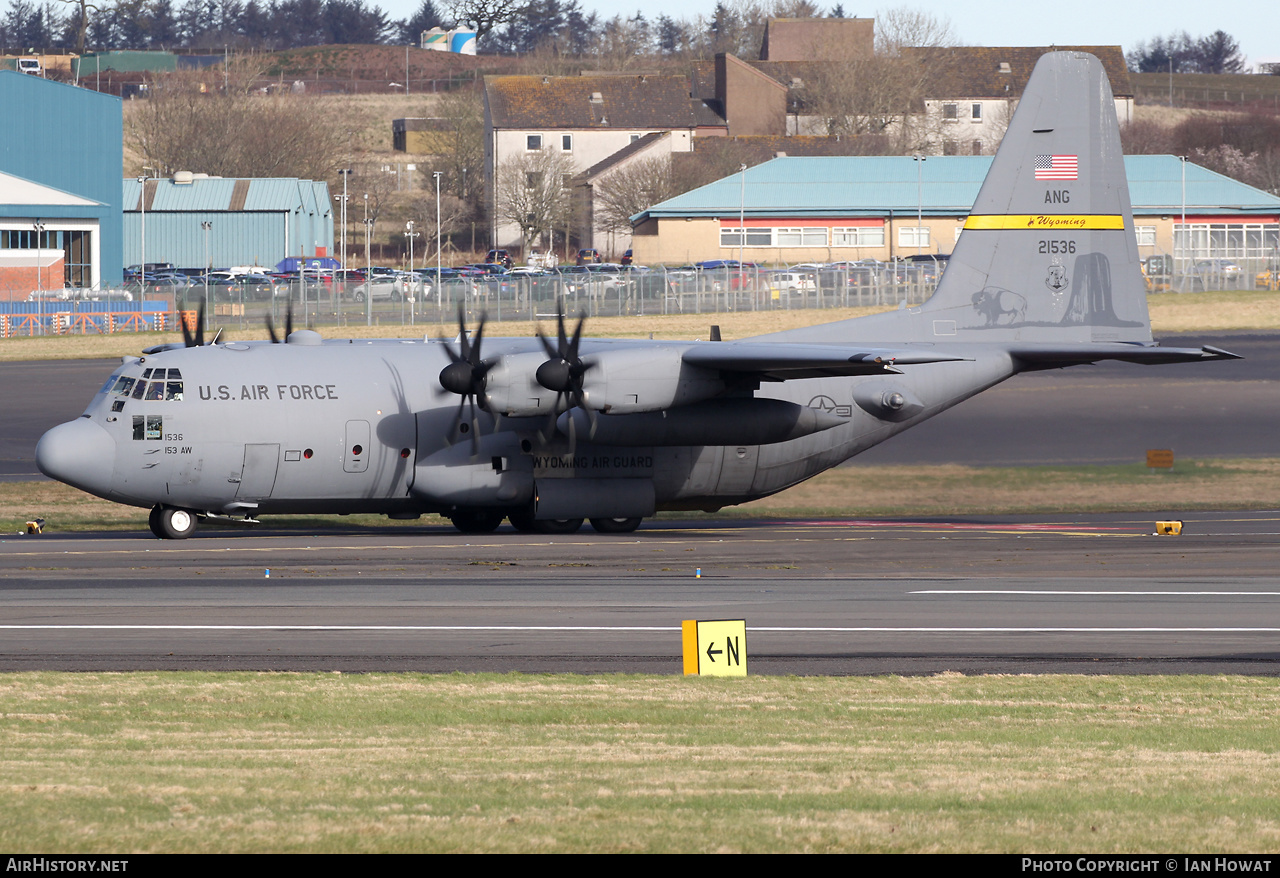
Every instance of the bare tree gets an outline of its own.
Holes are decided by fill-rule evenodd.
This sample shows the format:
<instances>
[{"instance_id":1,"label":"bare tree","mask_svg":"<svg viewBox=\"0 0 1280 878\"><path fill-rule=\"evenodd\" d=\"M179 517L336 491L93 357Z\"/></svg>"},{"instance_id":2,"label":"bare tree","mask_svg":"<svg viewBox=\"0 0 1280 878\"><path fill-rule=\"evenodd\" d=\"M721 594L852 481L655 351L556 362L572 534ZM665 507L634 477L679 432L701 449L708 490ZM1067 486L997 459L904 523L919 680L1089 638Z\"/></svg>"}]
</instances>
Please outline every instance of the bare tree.
<instances>
[{"instance_id":1,"label":"bare tree","mask_svg":"<svg viewBox=\"0 0 1280 878\"><path fill-rule=\"evenodd\" d=\"M630 217L658 203L678 194L672 168L672 158L668 155L634 161L606 176L593 187L594 214L602 227L610 231L631 231Z\"/></svg>"},{"instance_id":2,"label":"bare tree","mask_svg":"<svg viewBox=\"0 0 1280 878\"><path fill-rule=\"evenodd\" d=\"M165 175L182 169L229 177L296 177L324 181L334 169L340 156L344 132L314 111L314 102L301 95L260 93L255 86L260 71L247 62L234 62L225 76L211 69L179 71L152 80L151 96L130 119L126 136L147 165Z\"/></svg>"},{"instance_id":3,"label":"bare tree","mask_svg":"<svg viewBox=\"0 0 1280 878\"><path fill-rule=\"evenodd\" d=\"M545 148L539 151L512 157L499 166L495 188L496 192L495 220L513 224L520 227L523 247L530 248L541 233L564 228L569 220L572 208L571 181L576 171L572 161L561 151Z\"/></svg>"},{"instance_id":4,"label":"bare tree","mask_svg":"<svg viewBox=\"0 0 1280 878\"><path fill-rule=\"evenodd\" d=\"M939 121L925 112L925 103L947 76L954 61L948 48L956 44L949 22L915 10L891 10L877 15L875 48L870 56L832 36L812 46L812 56L823 61L805 87L806 114L811 116L816 132L848 139L875 136L883 150L892 153L929 152L937 143Z\"/></svg>"},{"instance_id":5,"label":"bare tree","mask_svg":"<svg viewBox=\"0 0 1280 878\"><path fill-rule=\"evenodd\" d=\"M451 16L459 24L468 24L476 30L477 38L480 39L500 25L508 23L517 17L527 4L526 0L450 0L447 4Z\"/></svg>"},{"instance_id":6,"label":"bare tree","mask_svg":"<svg viewBox=\"0 0 1280 878\"><path fill-rule=\"evenodd\" d=\"M470 89L445 93L435 106L436 116L444 122L439 137L438 168L423 170L429 177L433 170L444 171L442 182L444 188L467 201L482 191L481 181L483 176L485 150L483 105L478 94Z\"/></svg>"}]
</instances>

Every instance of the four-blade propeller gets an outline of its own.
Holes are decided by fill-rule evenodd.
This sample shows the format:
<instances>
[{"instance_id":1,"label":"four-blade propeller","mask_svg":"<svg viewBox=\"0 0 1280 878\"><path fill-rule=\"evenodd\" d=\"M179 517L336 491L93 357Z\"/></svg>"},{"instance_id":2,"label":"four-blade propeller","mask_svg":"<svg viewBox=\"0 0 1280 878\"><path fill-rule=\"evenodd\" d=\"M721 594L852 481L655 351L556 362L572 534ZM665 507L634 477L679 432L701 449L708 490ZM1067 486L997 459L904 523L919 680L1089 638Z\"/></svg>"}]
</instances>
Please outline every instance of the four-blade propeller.
<instances>
[{"instance_id":1,"label":"four-blade propeller","mask_svg":"<svg viewBox=\"0 0 1280 878\"><path fill-rule=\"evenodd\" d=\"M458 318L460 351L455 351L447 340L440 338L451 361L439 374L439 383L444 390L462 396L454 422L454 431L462 430L470 434L473 455L478 451L478 424L477 407L484 408L483 396L485 377L496 363L483 361L481 352L486 316L482 314L473 342L468 339L463 306L459 305ZM470 405L470 422L463 422L463 409Z\"/></svg>"},{"instance_id":2,"label":"four-blade propeller","mask_svg":"<svg viewBox=\"0 0 1280 878\"><path fill-rule=\"evenodd\" d=\"M586 410L593 434L596 422L594 411L587 405L584 388L584 375L594 365L584 361L579 355L578 351L586 316L585 310L580 312L572 338L568 337L562 308L557 308L558 333L556 346L538 329L537 336L549 358L536 370L535 378L541 386L557 393L557 400L550 417L548 428L543 434L545 439L554 434L557 417L562 412L576 406ZM571 426L570 445L574 445L575 437ZM561 408L562 397L565 403Z\"/></svg>"}]
</instances>

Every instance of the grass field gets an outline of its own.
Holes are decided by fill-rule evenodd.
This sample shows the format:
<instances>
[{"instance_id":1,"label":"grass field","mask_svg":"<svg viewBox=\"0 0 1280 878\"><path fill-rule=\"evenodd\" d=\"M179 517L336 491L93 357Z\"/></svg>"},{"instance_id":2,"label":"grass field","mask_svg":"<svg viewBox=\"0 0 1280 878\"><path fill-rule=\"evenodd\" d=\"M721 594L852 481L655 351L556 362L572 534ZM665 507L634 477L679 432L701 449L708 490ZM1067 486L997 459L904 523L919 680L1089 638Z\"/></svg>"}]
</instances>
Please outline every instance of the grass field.
<instances>
[{"instance_id":1,"label":"grass field","mask_svg":"<svg viewBox=\"0 0 1280 878\"><path fill-rule=\"evenodd\" d=\"M1141 463L1117 466L968 467L958 465L846 467L831 470L782 493L716 513L720 517L824 517L927 516L1037 513L1064 515L1108 511L1141 512L1173 516L1201 509L1273 509L1280 494L1280 459L1179 460L1173 471L1150 471ZM20 533L29 519L44 518L48 532L147 531L147 511L95 498L58 482L0 482L0 533ZM264 517L271 526L314 531L354 527L418 527L449 522L435 515L404 523L376 515ZM681 513L680 517L709 517L699 513Z\"/></svg>"},{"instance_id":2,"label":"grass field","mask_svg":"<svg viewBox=\"0 0 1280 878\"><path fill-rule=\"evenodd\" d=\"M1013 677L750 678L735 681L651 676L396 675L155 673L115 674L22 673L0 677L0 754L6 803L0 810L0 848L12 852L446 852L467 851L812 852L994 851L1077 852L1264 852L1280 848L1280 746L1274 733L1280 681L1265 677Z\"/></svg>"},{"instance_id":3,"label":"grass field","mask_svg":"<svg viewBox=\"0 0 1280 878\"><path fill-rule=\"evenodd\" d=\"M586 329L591 337L679 339L707 338L711 323L719 325L726 340L867 315L889 308L850 308L844 309L764 311L591 318ZM1264 291L1226 291L1190 294L1160 294L1147 298L1154 333L1280 329L1280 293ZM20 337L0 340L0 361L136 356L146 346L183 340L179 332L160 333L122 333L105 336ZM324 336L340 338L415 337L457 334L455 326L434 323L405 326L394 322L372 327L361 325L329 326L321 324L316 327ZM221 340L266 339L265 326L251 318L246 329L225 328ZM489 335L532 336L536 324L526 321L509 321L489 327ZM543 323L544 331L554 332L553 322Z\"/></svg>"}]
</instances>

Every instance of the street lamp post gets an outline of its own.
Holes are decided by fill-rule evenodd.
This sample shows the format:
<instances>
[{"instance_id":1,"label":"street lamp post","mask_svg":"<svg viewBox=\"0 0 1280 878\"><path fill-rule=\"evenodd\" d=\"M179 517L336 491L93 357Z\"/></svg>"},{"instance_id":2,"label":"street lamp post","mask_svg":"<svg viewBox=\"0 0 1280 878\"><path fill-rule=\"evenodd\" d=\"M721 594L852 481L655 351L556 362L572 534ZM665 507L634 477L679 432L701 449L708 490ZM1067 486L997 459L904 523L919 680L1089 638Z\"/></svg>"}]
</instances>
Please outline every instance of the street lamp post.
<instances>
[{"instance_id":1,"label":"street lamp post","mask_svg":"<svg viewBox=\"0 0 1280 878\"><path fill-rule=\"evenodd\" d=\"M917 255L922 254L922 167L927 157L917 154L912 157L917 164L918 178L917 184L918 196L917 227L915 231L915 235L917 242Z\"/></svg>"},{"instance_id":2,"label":"street lamp post","mask_svg":"<svg viewBox=\"0 0 1280 878\"><path fill-rule=\"evenodd\" d=\"M346 240L347 225L348 179L354 169L348 168L342 168L339 172L343 180L343 192L340 197L341 211L341 251L342 267L345 271L348 267L347 263Z\"/></svg>"},{"instance_id":3,"label":"street lamp post","mask_svg":"<svg viewBox=\"0 0 1280 878\"><path fill-rule=\"evenodd\" d=\"M37 288L36 292L38 319L41 334L43 334L43 298L42 259L43 240L45 229L45 225L42 221L38 220L32 224L35 235L35 241L37 268Z\"/></svg>"},{"instance_id":4,"label":"street lamp post","mask_svg":"<svg viewBox=\"0 0 1280 878\"><path fill-rule=\"evenodd\" d=\"M365 293L367 325L372 326L372 280L370 246L370 239L371 227L368 214L368 206L369 193L364 193L364 218L366 262Z\"/></svg>"},{"instance_id":5,"label":"street lamp post","mask_svg":"<svg viewBox=\"0 0 1280 878\"><path fill-rule=\"evenodd\" d=\"M140 214L140 237L139 298L141 299L145 292L145 216L146 175L145 173L137 177L140 187L140 196L139 200Z\"/></svg>"},{"instance_id":6,"label":"street lamp post","mask_svg":"<svg viewBox=\"0 0 1280 878\"><path fill-rule=\"evenodd\" d=\"M206 313L209 311L209 272L211 267L209 243L209 236L212 226L212 221L201 221L201 227L204 233L204 282L203 286L204 290L204 301Z\"/></svg>"},{"instance_id":7,"label":"street lamp post","mask_svg":"<svg viewBox=\"0 0 1280 878\"><path fill-rule=\"evenodd\" d=\"M1175 271L1182 270L1183 274L1179 287L1180 291L1184 289L1186 273L1184 262L1186 257L1185 252L1189 237L1186 222L1186 172L1187 156L1179 156L1181 167L1181 237L1175 234ZM1180 260L1179 256L1180 251L1183 256ZM1178 246L1181 241L1181 247Z\"/></svg>"},{"instance_id":8,"label":"street lamp post","mask_svg":"<svg viewBox=\"0 0 1280 878\"><path fill-rule=\"evenodd\" d=\"M436 285L437 297L437 307L439 319L443 322L443 306L441 282L441 224L440 191L442 172L436 170L433 174L435 180L436 190L437 247Z\"/></svg>"},{"instance_id":9,"label":"street lamp post","mask_svg":"<svg viewBox=\"0 0 1280 878\"><path fill-rule=\"evenodd\" d=\"M407 290L410 306L410 324L414 324L414 314L416 298L414 292L416 277L414 273L414 244L413 239L420 234L414 231L415 222L411 220L406 223L406 235L409 245L409 275L407 283Z\"/></svg>"},{"instance_id":10,"label":"street lamp post","mask_svg":"<svg viewBox=\"0 0 1280 878\"><path fill-rule=\"evenodd\" d=\"M740 163L740 208L738 278L739 290L743 288L745 280L744 251L746 233L745 228L745 173L748 166L744 163ZM753 310L755 306L755 295L753 292L752 296Z\"/></svg>"}]
</instances>

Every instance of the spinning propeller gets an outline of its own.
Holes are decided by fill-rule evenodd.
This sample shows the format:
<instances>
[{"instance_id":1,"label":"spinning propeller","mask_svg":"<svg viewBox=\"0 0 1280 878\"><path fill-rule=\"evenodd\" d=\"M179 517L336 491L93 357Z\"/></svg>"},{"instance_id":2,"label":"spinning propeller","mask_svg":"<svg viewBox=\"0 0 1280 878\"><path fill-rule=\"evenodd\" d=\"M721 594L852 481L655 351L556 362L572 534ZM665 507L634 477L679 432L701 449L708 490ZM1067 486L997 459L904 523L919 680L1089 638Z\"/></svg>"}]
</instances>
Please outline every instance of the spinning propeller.
<instances>
[{"instance_id":1,"label":"spinning propeller","mask_svg":"<svg viewBox=\"0 0 1280 878\"><path fill-rule=\"evenodd\" d=\"M484 393L485 377L496 363L484 361L481 356L481 348L487 315L482 314L473 343L467 338L464 310L460 304L458 314L460 351L456 352L447 340L440 338L451 361L439 374L439 382L443 390L463 396L454 420L454 432L458 431L466 423L469 428L473 456L478 450L478 418L476 412L477 407L485 408L480 396ZM463 422L463 409L470 405L470 422Z\"/></svg>"},{"instance_id":2,"label":"spinning propeller","mask_svg":"<svg viewBox=\"0 0 1280 878\"><path fill-rule=\"evenodd\" d=\"M557 400L551 414L549 428L543 436L548 437L554 433L556 421L561 408L560 402L561 396L565 399L564 410L577 406L586 411L594 435L596 423L596 413L587 406L584 389L584 375L593 365L583 361L578 354L579 345L586 317L585 310L580 312L572 338L568 337L562 308L557 308L558 337L555 347L538 329L537 335L549 359L536 369L535 378L541 386L557 393ZM572 433L573 420L570 420L570 445L574 444L575 438Z\"/></svg>"},{"instance_id":3,"label":"spinning propeller","mask_svg":"<svg viewBox=\"0 0 1280 878\"><path fill-rule=\"evenodd\" d=\"M205 310L203 301L198 310L196 324L194 333L189 330L184 319L179 320L183 335L185 348L204 346ZM220 326L210 344L217 344L222 330Z\"/></svg>"},{"instance_id":4,"label":"spinning propeller","mask_svg":"<svg viewBox=\"0 0 1280 878\"><path fill-rule=\"evenodd\" d=\"M184 346L188 348L202 346L204 342L205 310L205 306L203 302L199 306L197 316L195 329L194 333L188 328L186 320L181 318L179 321L183 334Z\"/></svg>"},{"instance_id":5,"label":"spinning propeller","mask_svg":"<svg viewBox=\"0 0 1280 878\"><path fill-rule=\"evenodd\" d=\"M271 314L267 313L265 319L267 330L273 344L276 343L286 342L293 331L292 307L292 303L290 300L286 313L285 329L283 338L278 337L276 334L273 320Z\"/></svg>"}]
</instances>

